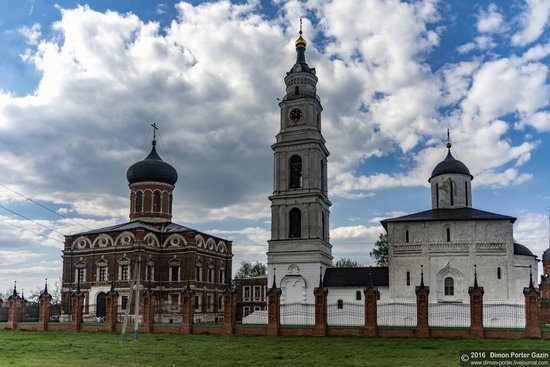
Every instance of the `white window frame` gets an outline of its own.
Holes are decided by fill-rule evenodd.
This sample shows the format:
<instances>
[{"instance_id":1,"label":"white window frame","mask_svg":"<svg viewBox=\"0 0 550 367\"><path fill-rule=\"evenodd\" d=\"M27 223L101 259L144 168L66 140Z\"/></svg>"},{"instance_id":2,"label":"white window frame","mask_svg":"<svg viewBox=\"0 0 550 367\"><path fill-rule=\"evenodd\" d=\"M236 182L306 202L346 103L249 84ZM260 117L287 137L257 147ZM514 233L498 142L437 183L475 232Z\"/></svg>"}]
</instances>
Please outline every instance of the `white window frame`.
<instances>
[{"instance_id":1,"label":"white window frame","mask_svg":"<svg viewBox=\"0 0 550 367\"><path fill-rule=\"evenodd\" d=\"M199 282L201 282L203 277L202 271L203 267L199 265L196 265L195 268L195 280ZM198 268L198 273L197 271Z\"/></svg>"},{"instance_id":2,"label":"white window frame","mask_svg":"<svg viewBox=\"0 0 550 367\"><path fill-rule=\"evenodd\" d=\"M169 267L169 281L172 282L179 282L181 278L181 266L178 264L170 264ZM172 276L174 267L178 268L177 269L177 278L175 281Z\"/></svg>"},{"instance_id":3,"label":"white window frame","mask_svg":"<svg viewBox=\"0 0 550 367\"><path fill-rule=\"evenodd\" d=\"M214 294L207 294L207 312L212 312L214 311L214 307L215 299Z\"/></svg>"},{"instance_id":4,"label":"white window frame","mask_svg":"<svg viewBox=\"0 0 550 367\"><path fill-rule=\"evenodd\" d=\"M97 266L97 281L100 282L107 282L108 280L108 267L106 264L102 264ZM103 279L101 279L101 270L104 269L105 271L105 278Z\"/></svg>"},{"instance_id":5,"label":"white window frame","mask_svg":"<svg viewBox=\"0 0 550 367\"><path fill-rule=\"evenodd\" d=\"M243 300L248 301L250 300L250 286L243 286ZM248 296L247 294L248 292Z\"/></svg>"},{"instance_id":6,"label":"white window frame","mask_svg":"<svg viewBox=\"0 0 550 367\"><path fill-rule=\"evenodd\" d=\"M122 281L129 281L131 277L131 266L129 262L128 263L124 262L119 264L119 280ZM123 272L122 270L124 266L127 266L128 270L127 273L127 277L125 280L123 277Z\"/></svg>"},{"instance_id":7,"label":"white window frame","mask_svg":"<svg viewBox=\"0 0 550 367\"><path fill-rule=\"evenodd\" d=\"M261 300L261 286L253 286L253 299L256 301ZM259 295L257 296L256 297L256 292Z\"/></svg>"},{"instance_id":8,"label":"white window frame","mask_svg":"<svg viewBox=\"0 0 550 367\"><path fill-rule=\"evenodd\" d=\"M79 272L82 271L82 279L80 282L81 284L85 282L86 280L86 270L85 266L75 267L75 284L79 283Z\"/></svg>"},{"instance_id":9,"label":"white window frame","mask_svg":"<svg viewBox=\"0 0 550 367\"><path fill-rule=\"evenodd\" d=\"M195 295L195 311L202 312L202 295Z\"/></svg>"},{"instance_id":10,"label":"white window frame","mask_svg":"<svg viewBox=\"0 0 550 367\"><path fill-rule=\"evenodd\" d=\"M215 275L215 271L214 267L208 267L207 276L207 282L212 283L214 283L215 279L214 280Z\"/></svg>"},{"instance_id":11,"label":"white window frame","mask_svg":"<svg viewBox=\"0 0 550 367\"><path fill-rule=\"evenodd\" d=\"M249 306L245 306L244 308L243 306L243 318L249 315L250 315L250 308Z\"/></svg>"}]
</instances>

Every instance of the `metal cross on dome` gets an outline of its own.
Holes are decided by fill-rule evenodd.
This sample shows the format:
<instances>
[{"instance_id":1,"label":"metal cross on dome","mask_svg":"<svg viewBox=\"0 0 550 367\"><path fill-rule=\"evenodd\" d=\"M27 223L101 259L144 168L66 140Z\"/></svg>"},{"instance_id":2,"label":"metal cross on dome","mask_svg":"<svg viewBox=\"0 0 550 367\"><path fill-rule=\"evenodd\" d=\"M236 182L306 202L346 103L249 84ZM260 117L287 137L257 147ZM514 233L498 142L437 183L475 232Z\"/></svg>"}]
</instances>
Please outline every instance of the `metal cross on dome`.
<instances>
[{"instance_id":1,"label":"metal cross on dome","mask_svg":"<svg viewBox=\"0 0 550 367\"><path fill-rule=\"evenodd\" d=\"M154 123L150 125L153 127L153 140L156 141L156 133L158 129L158 126L157 128L156 123Z\"/></svg>"}]
</instances>

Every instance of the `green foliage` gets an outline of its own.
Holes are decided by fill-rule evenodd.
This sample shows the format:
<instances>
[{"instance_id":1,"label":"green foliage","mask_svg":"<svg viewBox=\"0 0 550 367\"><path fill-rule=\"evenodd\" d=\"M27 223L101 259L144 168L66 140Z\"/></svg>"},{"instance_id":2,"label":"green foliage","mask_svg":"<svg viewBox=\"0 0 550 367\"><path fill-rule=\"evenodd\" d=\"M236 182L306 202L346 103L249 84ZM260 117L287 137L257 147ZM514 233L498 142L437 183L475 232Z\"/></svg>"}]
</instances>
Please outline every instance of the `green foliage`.
<instances>
[{"instance_id":1,"label":"green foliage","mask_svg":"<svg viewBox=\"0 0 550 367\"><path fill-rule=\"evenodd\" d=\"M131 334L125 343L119 344L119 334L102 332L45 332L0 330L0 366L83 367L112 367L200 366L252 366L256 367L271 366L283 367L306 366L367 366L371 367L392 366L460 366L460 350L548 350L548 340L522 339L518 340L474 339L367 338L359 337L281 337L157 334L140 333L138 342L131 341Z\"/></svg>"},{"instance_id":2,"label":"green foliage","mask_svg":"<svg viewBox=\"0 0 550 367\"><path fill-rule=\"evenodd\" d=\"M267 274L267 268L265 264L259 262L253 263L243 261L235 276L236 279L244 278L262 276Z\"/></svg>"},{"instance_id":3,"label":"green foliage","mask_svg":"<svg viewBox=\"0 0 550 367\"><path fill-rule=\"evenodd\" d=\"M355 260L351 258L341 258L335 263L335 267L340 268L352 268L358 267L362 266Z\"/></svg>"},{"instance_id":4,"label":"green foliage","mask_svg":"<svg viewBox=\"0 0 550 367\"><path fill-rule=\"evenodd\" d=\"M370 255L375 261L377 266L388 266L388 238L387 234L380 234L379 239L375 244L373 249L370 253Z\"/></svg>"}]
</instances>

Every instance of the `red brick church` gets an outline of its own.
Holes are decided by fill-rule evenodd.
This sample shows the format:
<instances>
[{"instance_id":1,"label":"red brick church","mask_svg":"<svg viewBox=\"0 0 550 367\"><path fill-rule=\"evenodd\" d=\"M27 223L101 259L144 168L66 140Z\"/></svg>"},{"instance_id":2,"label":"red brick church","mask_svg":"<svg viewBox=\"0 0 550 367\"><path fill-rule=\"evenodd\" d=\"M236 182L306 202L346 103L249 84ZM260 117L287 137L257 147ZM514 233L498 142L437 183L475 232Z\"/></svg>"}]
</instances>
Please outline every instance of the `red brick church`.
<instances>
[{"instance_id":1,"label":"red brick church","mask_svg":"<svg viewBox=\"0 0 550 367\"><path fill-rule=\"evenodd\" d=\"M210 321L223 315L223 292L231 278L232 266L232 242L172 222L173 191L178 178L177 171L169 164L161 159L156 150L156 141L153 137L151 152L145 159L134 164L126 171L130 190L130 222L66 236L63 253L62 298L63 309L66 314L71 314L71 294L79 289L84 296L84 318L93 319L106 317L106 293L115 290L118 294L118 314L122 315L128 302L132 280L139 274L140 290L150 290L155 292L157 302L155 322L178 322L181 317L180 306L181 293L188 285L195 290L195 314L197 320Z\"/></svg>"}]
</instances>

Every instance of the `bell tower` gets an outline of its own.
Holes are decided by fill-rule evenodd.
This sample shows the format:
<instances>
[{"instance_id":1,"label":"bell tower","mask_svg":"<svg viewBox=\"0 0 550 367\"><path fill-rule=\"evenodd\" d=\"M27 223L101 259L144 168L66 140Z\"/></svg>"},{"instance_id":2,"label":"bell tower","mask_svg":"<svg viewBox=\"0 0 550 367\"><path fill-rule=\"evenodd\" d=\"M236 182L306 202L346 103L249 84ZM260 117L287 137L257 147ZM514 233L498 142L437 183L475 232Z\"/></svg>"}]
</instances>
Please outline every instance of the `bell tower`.
<instances>
[{"instance_id":1,"label":"bell tower","mask_svg":"<svg viewBox=\"0 0 550 367\"><path fill-rule=\"evenodd\" d=\"M272 204L271 237L268 248L268 284L272 284L274 274L278 282L277 286L282 289L282 303L313 302L313 290L319 280L319 268L322 272L333 263L329 238L329 209L331 205L327 195L327 159L329 155L321 130L321 118L322 106L316 92L317 78L315 69L308 66L305 58L306 42L302 36L302 28L300 23L300 36L295 42L297 57L295 64L285 77L286 95L280 103L280 130L272 147L274 154L274 188L273 195L269 197Z\"/></svg>"}]
</instances>

